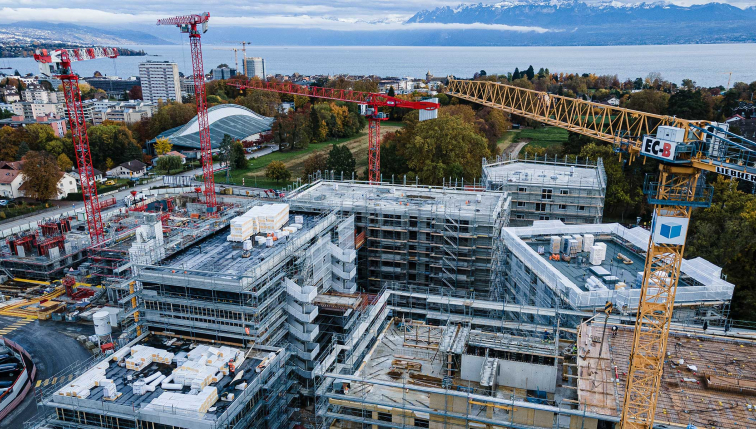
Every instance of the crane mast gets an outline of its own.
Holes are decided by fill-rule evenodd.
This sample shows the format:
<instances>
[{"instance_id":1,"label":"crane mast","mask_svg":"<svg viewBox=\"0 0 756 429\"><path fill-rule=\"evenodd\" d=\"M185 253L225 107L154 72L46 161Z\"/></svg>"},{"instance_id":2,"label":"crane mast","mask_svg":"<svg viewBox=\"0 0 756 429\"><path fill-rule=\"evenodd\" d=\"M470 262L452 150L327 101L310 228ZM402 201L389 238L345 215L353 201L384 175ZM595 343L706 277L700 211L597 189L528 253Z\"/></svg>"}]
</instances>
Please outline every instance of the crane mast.
<instances>
[{"instance_id":1,"label":"crane mast","mask_svg":"<svg viewBox=\"0 0 756 429\"><path fill-rule=\"evenodd\" d=\"M427 117L421 116L421 121L437 117L438 103L426 101L409 101L379 93L373 93L341 89L305 86L289 83L267 82L252 80L246 83L230 83L229 85L241 89L252 89L340 101L353 102L365 106L364 113L368 121L368 174L370 183L379 183L381 179L380 170L380 122L388 119L387 115L379 111L379 107L396 107L412 109L429 112Z\"/></svg>"},{"instance_id":2,"label":"crane mast","mask_svg":"<svg viewBox=\"0 0 756 429\"><path fill-rule=\"evenodd\" d=\"M216 201L212 153L207 106L204 70L201 46L201 34L206 33L209 17L209 13L180 16L158 20L156 25L174 25L180 28L181 32L189 34L192 61L193 77L201 153L204 182L203 197L210 213L215 213Z\"/></svg>"},{"instance_id":3,"label":"crane mast","mask_svg":"<svg viewBox=\"0 0 756 429\"><path fill-rule=\"evenodd\" d=\"M658 178L645 181L643 190L654 207L652 230L648 245L621 418L621 428L626 429L653 429L669 331L689 222L693 208L710 206L713 188L705 183L703 175L707 171L756 182L756 143L729 132L725 125L706 121L692 121L604 105L493 82L450 79L447 93L454 96L612 143L620 154L627 154L631 161L640 154L661 161Z\"/></svg>"},{"instance_id":4,"label":"crane mast","mask_svg":"<svg viewBox=\"0 0 756 429\"><path fill-rule=\"evenodd\" d=\"M71 131L77 166L79 170L87 222L90 237L93 245L98 244L105 239L94 171L92 163L86 123L82 107L81 96L78 83L79 78L71 69L71 62L102 58L115 58L119 55L116 48L81 48L79 49L60 49L49 52L45 49L38 50L33 57L38 63L48 66L46 75L56 74L62 82L64 96L68 114L69 127Z\"/></svg>"}]
</instances>

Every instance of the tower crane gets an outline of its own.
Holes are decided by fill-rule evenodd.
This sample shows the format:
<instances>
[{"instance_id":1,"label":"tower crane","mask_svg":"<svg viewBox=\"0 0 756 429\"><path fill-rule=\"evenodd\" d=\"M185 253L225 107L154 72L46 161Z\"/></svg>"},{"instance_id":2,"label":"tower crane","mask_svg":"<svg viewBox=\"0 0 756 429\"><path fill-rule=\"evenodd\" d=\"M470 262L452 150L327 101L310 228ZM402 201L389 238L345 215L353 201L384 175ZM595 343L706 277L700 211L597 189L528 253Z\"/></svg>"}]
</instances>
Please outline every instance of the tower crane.
<instances>
[{"instance_id":1,"label":"tower crane","mask_svg":"<svg viewBox=\"0 0 756 429\"><path fill-rule=\"evenodd\" d=\"M209 13L180 16L158 20L156 25L176 25L182 33L189 33L192 61L194 86L197 115L204 181L204 198L209 212L214 213L216 206L215 188L212 155L212 151L208 119L204 70L201 46L201 35L207 31L208 27Z\"/></svg>"},{"instance_id":2,"label":"tower crane","mask_svg":"<svg viewBox=\"0 0 756 429\"><path fill-rule=\"evenodd\" d=\"M235 63L235 68L237 74L239 72L238 63L238 48L213 48L211 49L218 50L227 50L234 51Z\"/></svg>"},{"instance_id":3,"label":"tower crane","mask_svg":"<svg viewBox=\"0 0 756 429\"><path fill-rule=\"evenodd\" d=\"M379 183L381 179L380 172L380 122L388 119L387 115L379 111L378 107L394 107L421 110L420 121L437 118L439 103L424 101L409 101L379 93L373 93L331 88L305 86L289 83L265 82L258 80L252 80L247 83L228 83L241 90L246 89L260 90L332 100L359 103L362 107L361 111L368 121L368 167L370 183Z\"/></svg>"},{"instance_id":4,"label":"tower crane","mask_svg":"<svg viewBox=\"0 0 756 429\"><path fill-rule=\"evenodd\" d=\"M102 58L115 58L119 55L116 48L81 48L79 49L60 49L49 51L45 49L37 50L34 56L35 61L39 62L41 74L48 76L57 75L62 82L64 95L76 158L77 166L79 170L89 233L93 246L99 243L105 239L94 171L92 164L86 123L81 102L81 96L78 83L79 78L71 69L71 62Z\"/></svg>"},{"instance_id":5,"label":"tower crane","mask_svg":"<svg viewBox=\"0 0 756 429\"><path fill-rule=\"evenodd\" d=\"M652 229L648 245L641 293L638 309L621 419L622 429L652 429L661 382L668 335L689 221L693 208L710 206L714 189L705 183L704 172L712 172L756 183L756 143L730 132L727 125L713 122L687 120L615 107L492 82L459 80L450 78L448 88L449 95L556 126L613 144L620 157L624 154L632 160L639 155L660 160L659 178L646 178L643 191L654 206Z\"/></svg>"}]
</instances>

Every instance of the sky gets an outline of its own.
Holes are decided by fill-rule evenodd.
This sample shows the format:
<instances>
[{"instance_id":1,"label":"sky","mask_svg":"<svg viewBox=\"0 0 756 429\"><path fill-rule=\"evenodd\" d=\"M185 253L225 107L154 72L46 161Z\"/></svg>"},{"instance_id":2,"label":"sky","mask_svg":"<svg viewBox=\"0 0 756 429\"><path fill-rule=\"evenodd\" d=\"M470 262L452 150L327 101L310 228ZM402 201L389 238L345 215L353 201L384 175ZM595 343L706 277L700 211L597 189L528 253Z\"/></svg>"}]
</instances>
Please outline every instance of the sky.
<instances>
[{"instance_id":1,"label":"sky","mask_svg":"<svg viewBox=\"0 0 756 429\"><path fill-rule=\"evenodd\" d=\"M25 21L39 21L107 26L115 24L122 28L150 23L158 18L190 13L210 12L212 25L223 25L296 28L318 28L336 30L364 30L377 29L384 30L396 28L412 29L402 23L419 11L444 6L457 6L461 1L435 0L386 0L376 1L354 0L257 0L236 2L225 0L133 0L126 2L82 0L68 0L62 8L60 0L0 0L0 15L5 23ZM544 29L503 26L483 26L479 24L417 24L428 30L433 25L446 28L482 28L518 31L540 31ZM756 0L732 0L723 2L740 7L756 4ZM685 5L708 2L710 0L674 0L676 4ZM482 2L491 5L497 1ZM586 0L593 3L599 0Z\"/></svg>"}]
</instances>

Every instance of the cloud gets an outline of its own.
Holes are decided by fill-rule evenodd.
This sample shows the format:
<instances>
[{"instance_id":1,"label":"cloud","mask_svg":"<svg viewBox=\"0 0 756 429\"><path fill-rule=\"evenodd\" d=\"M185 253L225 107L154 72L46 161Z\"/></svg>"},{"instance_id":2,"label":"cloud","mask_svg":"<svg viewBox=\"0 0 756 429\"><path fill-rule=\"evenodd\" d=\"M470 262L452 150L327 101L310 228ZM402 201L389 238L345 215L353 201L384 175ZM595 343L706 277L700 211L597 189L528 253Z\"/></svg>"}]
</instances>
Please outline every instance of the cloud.
<instances>
[{"instance_id":1,"label":"cloud","mask_svg":"<svg viewBox=\"0 0 756 429\"><path fill-rule=\"evenodd\" d=\"M306 15L271 15L249 16L216 16L211 13L210 23L214 26L234 26L264 28L299 28L322 29L340 31L402 31L425 30L486 30L543 33L549 31L545 28L494 24L482 24L478 23L466 24L417 23L403 24L406 18L402 15L382 15L383 19L379 21L369 21L362 19ZM96 9L58 8L13 8L5 7L0 9L0 16L7 22L40 21L58 23L89 24L147 24L171 15L170 13L145 13L137 14L108 12Z\"/></svg>"}]
</instances>

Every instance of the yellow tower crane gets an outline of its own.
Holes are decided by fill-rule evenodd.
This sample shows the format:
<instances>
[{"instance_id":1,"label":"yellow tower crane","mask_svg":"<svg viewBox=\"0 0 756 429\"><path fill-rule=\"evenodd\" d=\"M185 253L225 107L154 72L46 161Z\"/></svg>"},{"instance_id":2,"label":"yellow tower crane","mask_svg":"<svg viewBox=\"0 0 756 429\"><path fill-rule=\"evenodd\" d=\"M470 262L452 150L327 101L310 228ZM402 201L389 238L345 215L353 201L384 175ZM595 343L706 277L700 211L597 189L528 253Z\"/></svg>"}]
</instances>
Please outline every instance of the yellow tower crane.
<instances>
[{"instance_id":1,"label":"yellow tower crane","mask_svg":"<svg viewBox=\"0 0 756 429\"><path fill-rule=\"evenodd\" d=\"M702 173L708 171L756 183L756 143L729 132L727 124L704 121L694 121L630 110L492 82L461 80L450 78L446 92L450 95L612 143L619 155L626 154L632 162L639 154L661 160L658 178L646 178L643 189L654 209L651 235L648 246L621 419L622 429L640 428L651 429L653 425L667 344L668 335L690 216L693 208L710 206L713 188L706 184Z\"/></svg>"}]
</instances>

